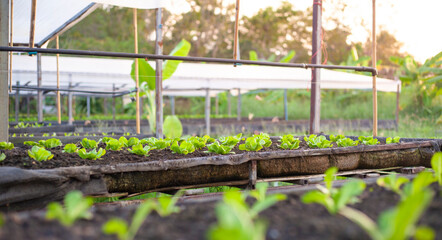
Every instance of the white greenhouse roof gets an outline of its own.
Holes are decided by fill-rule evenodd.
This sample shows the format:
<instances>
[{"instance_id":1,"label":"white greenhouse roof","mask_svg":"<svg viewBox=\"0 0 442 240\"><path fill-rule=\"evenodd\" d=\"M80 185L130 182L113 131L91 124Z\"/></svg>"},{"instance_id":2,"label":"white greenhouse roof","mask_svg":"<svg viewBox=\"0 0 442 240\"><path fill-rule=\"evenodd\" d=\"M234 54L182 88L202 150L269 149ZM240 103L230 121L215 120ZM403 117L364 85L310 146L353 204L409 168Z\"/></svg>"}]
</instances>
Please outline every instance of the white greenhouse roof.
<instances>
[{"instance_id":1,"label":"white greenhouse roof","mask_svg":"<svg viewBox=\"0 0 442 240\"><path fill-rule=\"evenodd\" d=\"M36 16L34 41L36 46L41 47L52 38L68 29L95 10L99 6L95 3L100 3L132 8L151 9L165 7L170 4L170 0L82 0L38 0L36 6ZM32 0L14 0L13 25L13 43L19 45L29 45L30 40L31 18L31 10Z\"/></svg>"},{"instance_id":2,"label":"white greenhouse roof","mask_svg":"<svg viewBox=\"0 0 442 240\"><path fill-rule=\"evenodd\" d=\"M297 68L252 66L245 65L234 67L232 65L220 64L182 63L171 78L163 82L164 95L191 96L205 96L205 89L209 89L212 96L219 92L234 89L239 89L243 92L256 89L307 89L311 87L311 70ZM100 91L112 91L113 83L121 91L133 89L136 85L130 76L131 66L134 60L93 58L65 57L60 57L60 82L61 88L68 88L70 82L77 89ZM344 72L321 69L321 89L372 89L372 77ZM20 85L37 86L37 68L36 57L30 57L26 55L14 55L13 60L12 73L13 85L20 80ZM56 88L56 56L42 56L42 87ZM377 77L377 85L378 91L391 92L396 92L399 82ZM151 61L151 66L156 66Z\"/></svg>"}]
</instances>

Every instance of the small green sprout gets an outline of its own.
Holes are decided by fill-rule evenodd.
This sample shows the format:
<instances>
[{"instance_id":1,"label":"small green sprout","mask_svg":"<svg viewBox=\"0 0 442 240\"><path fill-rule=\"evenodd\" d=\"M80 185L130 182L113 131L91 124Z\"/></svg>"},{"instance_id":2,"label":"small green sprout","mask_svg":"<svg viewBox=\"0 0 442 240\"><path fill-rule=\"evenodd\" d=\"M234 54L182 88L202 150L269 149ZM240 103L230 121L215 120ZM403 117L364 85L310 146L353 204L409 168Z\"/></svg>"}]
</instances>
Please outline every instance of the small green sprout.
<instances>
[{"instance_id":1,"label":"small green sprout","mask_svg":"<svg viewBox=\"0 0 442 240\"><path fill-rule=\"evenodd\" d=\"M52 159L54 156L51 152L47 150L43 147L33 146L31 150L28 150L28 155L33 159L40 162L42 161L46 161Z\"/></svg>"},{"instance_id":2,"label":"small green sprout","mask_svg":"<svg viewBox=\"0 0 442 240\"><path fill-rule=\"evenodd\" d=\"M99 143L101 140L98 141L98 142L94 140L90 140L86 138L83 138L81 142L81 145L84 147L82 148L91 149L97 148Z\"/></svg>"},{"instance_id":3,"label":"small green sprout","mask_svg":"<svg viewBox=\"0 0 442 240\"><path fill-rule=\"evenodd\" d=\"M358 138L360 143L364 145L376 145L381 143L377 140L379 139L373 138L373 136L359 136Z\"/></svg>"},{"instance_id":4,"label":"small green sprout","mask_svg":"<svg viewBox=\"0 0 442 240\"><path fill-rule=\"evenodd\" d=\"M432 168L433 169L435 173L435 177L437 180L439 184L439 186L442 186L442 152L438 152L434 154L431 160L431 164Z\"/></svg>"},{"instance_id":5,"label":"small green sprout","mask_svg":"<svg viewBox=\"0 0 442 240\"><path fill-rule=\"evenodd\" d=\"M283 149L288 149L293 150L299 148L300 141L298 138L294 138L294 136L290 134L288 134L283 136L282 136L280 140L278 140L282 143L279 145L278 146Z\"/></svg>"},{"instance_id":6,"label":"small green sprout","mask_svg":"<svg viewBox=\"0 0 442 240\"><path fill-rule=\"evenodd\" d=\"M105 149L99 148L99 149L97 152L95 148L89 152L84 148L83 148L79 150L78 153L81 158L84 159L96 160L100 158L104 155L105 155L106 151Z\"/></svg>"},{"instance_id":7,"label":"small green sprout","mask_svg":"<svg viewBox=\"0 0 442 240\"><path fill-rule=\"evenodd\" d=\"M352 139L344 137L345 138L342 138L338 139L336 143L337 143L338 147L343 147L358 146L359 142L360 141L353 141Z\"/></svg>"},{"instance_id":8,"label":"small green sprout","mask_svg":"<svg viewBox=\"0 0 442 240\"><path fill-rule=\"evenodd\" d=\"M78 149L76 145L77 144L69 143L71 144L66 144L62 152L71 153L75 153L79 150Z\"/></svg>"},{"instance_id":9,"label":"small green sprout","mask_svg":"<svg viewBox=\"0 0 442 240\"><path fill-rule=\"evenodd\" d=\"M207 145L207 147L208 151L206 152L211 152L224 155L227 154L236 154L230 150L232 150L234 146L230 145L230 146L221 144L217 141L216 141L211 144Z\"/></svg>"},{"instance_id":10,"label":"small green sprout","mask_svg":"<svg viewBox=\"0 0 442 240\"><path fill-rule=\"evenodd\" d=\"M0 142L0 150L12 150L14 148L14 144L10 142Z\"/></svg>"},{"instance_id":11,"label":"small green sprout","mask_svg":"<svg viewBox=\"0 0 442 240\"><path fill-rule=\"evenodd\" d=\"M0 156L0 162L6 159L6 155L3 153L1 153Z\"/></svg>"},{"instance_id":12,"label":"small green sprout","mask_svg":"<svg viewBox=\"0 0 442 240\"><path fill-rule=\"evenodd\" d=\"M134 154L141 156L148 156L149 151L153 149L149 146L148 145L144 147L143 146L140 142L139 144L133 146L132 149L128 149L128 151Z\"/></svg>"},{"instance_id":13,"label":"small green sprout","mask_svg":"<svg viewBox=\"0 0 442 240\"><path fill-rule=\"evenodd\" d=\"M260 133L262 134L252 136L252 137L247 138L244 144L240 144L239 147L240 150L253 151L258 151L262 149L264 147L270 147L272 143L272 142L270 139L269 135L268 135L264 133Z\"/></svg>"},{"instance_id":14,"label":"small green sprout","mask_svg":"<svg viewBox=\"0 0 442 240\"><path fill-rule=\"evenodd\" d=\"M195 151L195 148L193 144L187 141L182 141L181 144L178 144L178 141L176 141L171 145L170 149L171 149L173 153L183 154L186 155Z\"/></svg>"},{"instance_id":15,"label":"small green sprout","mask_svg":"<svg viewBox=\"0 0 442 240\"><path fill-rule=\"evenodd\" d=\"M92 214L88 211L93 204L93 199L90 197L83 197L81 191L71 191L65 196L64 200L65 210L59 202L54 202L50 203L47 207L46 218L50 220L57 219L62 225L67 226L72 226L76 220L81 219L88 219L92 218Z\"/></svg>"},{"instance_id":16,"label":"small green sprout","mask_svg":"<svg viewBox=\"0 0 442 240\"><path fill-rule=\"evenodd\" d=\"M401 142L400 141L400 137L397 136L393 138L389 137L386 139L386 144L397 143Z\"/></svg>"},{"instance_id":17,"label":"small green sprout","mask_svg":"<svg viewBox=\"0 0 442 240\"><path fill-rule=\"evenodd\" d=\"M403 197L403 191L401 190L401 186L406 183L409 182L409 179L404 177L397 177L397 175L396 174L392 174L385 177L378 178L376 182L380 186L390 190L396 193L402 197Z\"/></svg>"},{"instance_id":18,"label":"small green sprout","mask_svg":"<svg viewBox=\"0 0 442 240\"><path fill-rule=\"evenodd\" d=\"M305 136L304 139L309 147L312 148L327 148L332 147L332 146L331 142L327 140L325 136L318 136L314 134L311 134L309 137Z\"/></svg>"}]
</instances>

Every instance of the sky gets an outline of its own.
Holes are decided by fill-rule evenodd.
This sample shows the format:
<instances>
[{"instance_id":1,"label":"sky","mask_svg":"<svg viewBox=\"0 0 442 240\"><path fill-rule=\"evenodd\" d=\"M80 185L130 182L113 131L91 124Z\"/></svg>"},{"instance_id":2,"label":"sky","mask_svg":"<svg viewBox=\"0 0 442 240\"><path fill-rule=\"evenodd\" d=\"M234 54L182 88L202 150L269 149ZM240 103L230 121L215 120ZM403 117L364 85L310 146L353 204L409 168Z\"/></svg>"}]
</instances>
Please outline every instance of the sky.
<instances>
[{"instance_id":1,"label":"sky","mask_svg":"<svg viewBox=\"0 0 442 240\"><path fill-rule=\"evenodd\" d=\"M422 63L427 59L442 51L442 33L441 20L442 0L376 0L376 16L377 32L384 28L396 37L396 39L404 44L401 50L414 56L416 60ZM371 35L372 15L372 0L341 0L347 5L344 11L335 12L334 3L340 1L338 0L323 0L324 11L323 14L323 25L327 27L326 19L332 15L339 15L343 23L350 27L352 33L348 41L351 42L363 42ZM271 6L276 9L280 5L283 0L240 0L240 14L250 16L259 11L259 9ZM188 3L184 0L172 0L172 12L184 12L189 10ZM312 5L313 0L287 0L298 10L304 10ZM235 0L222 0L225 2L235 3Z\"/></svg>"}]
</instances>

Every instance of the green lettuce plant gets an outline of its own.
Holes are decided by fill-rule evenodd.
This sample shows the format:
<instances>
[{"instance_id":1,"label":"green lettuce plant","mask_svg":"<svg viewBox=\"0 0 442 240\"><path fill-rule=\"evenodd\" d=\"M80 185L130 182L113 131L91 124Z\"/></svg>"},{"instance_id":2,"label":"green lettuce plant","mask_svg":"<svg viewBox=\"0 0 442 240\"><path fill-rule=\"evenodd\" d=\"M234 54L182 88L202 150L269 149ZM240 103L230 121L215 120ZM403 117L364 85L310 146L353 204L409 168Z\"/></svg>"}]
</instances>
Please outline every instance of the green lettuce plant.
<instances>
[{"instance_id":1,"label":"green lettuce plant","mask_svg":"<svg viewBox=\"0 0 442 240\"><path fill-rule=\"evenodd\" d=\"M46 161L52 159L54 156L51 152L47 150L44 147L34 146L30 149L32 150L28 150L28 155L33 159L40 162L42 161Z\"/></svg>"},{"instance_id":2,"label":"green lettuce plant","mask_svg":"<svg viewBox=\"0 0 442 240\"><path fill-rule=\"evenodd\" d=\"M118 140L123 147L129 147L129 145L128 141L126 137L123 136L118 139Z\"/></svg>"},{"instance_id":3,"label":"green lettuce plant","mask_svg":"<svg viewBox=\"0 0 442 240\"><path fill-rule=\"evenodd\" d=\"M401 142L400 141L400 137L397 136L393 138L389 137L386 139L386 144L397 143Z\"/></svg>"},{"instance_id":4,"label":"green lettuce plant","mask_svg":"<svg viewBox=\"0 0 442 240\"><path fill-rule=\"evenodd\" d=\"M164 149L170 146L172 142L172 140L167 138L165 139L158 139L154 137L150 137L152 138L146 138L141 140L140 142L143 144L147 144L153 149L157 149L159 150Z\"/></svg>"},{"instance_id":5,"label":"green lettuce plant","mask_svg":"<svg viewBox=\"0 0 442 240\"><path fill-rule=\"evenodd\" d=\"M131 147L140 143L140 140L139 139L135 137L131 137L128 141L127 143L127 147Z\"/></svg>"},{"instance_id":6,"label":"green lettuce plant","mask_svg":"<svg viewBox=\"0 0 442 240\"><path fill-rule=\"evenodd\" d=\"M0 156L0 162L6 159L6 155L3 153L1 153Z\"/></svg>"},{"instance_id":7,"label":"green lettuce plant","mask_svg":"<svg viewBox=\"0 0 442 240\"><path fill-rule=\"evenodd\" d=\"M192 143L185 140L186 141L182 141L180 145L178 142L179 141L174 141L174 142L170 147L173 153L183 154L186 155L195 151L195 148L193 144Z\"/></svg>"},{"instance_id":8,"label":"green lettuce plant","mask_svg":"<svg viewBox=\"0 0 442 240\"><path fill-rule=\"evenodd\" d=\"M10 142L0 142L0 150L12 150L14 148L14 144Z\"/></svg>"},{"instance_id":9,"label":"green lettuce plant","mask_svg":"<svg viewBox=\"0 0 442 240\"><path fill-rule=\"evenodd\" d=\"M66 144L62 152L71 153L75 153L79 150L78 149L76 145L77 144L69 143L71 144Z\"/></svg>"},{"instance_id":10,"label":"green lettuce plant","mask_svg":"<svg viewBox=\"0 0 442 240\"><path fill-rule=\"evenodd\" d=\"M338 146L339 147L343 147L358 146L359 142L360 141L353 141L352 139L344 137L345 138L341 138L336 141L336 142Z\"/></svg>"},{"instance_id":11,"label":"green lettuce plant","mask_svg":"<svg viewBox=\"0 0 442 240\"><path fill-rule=\"evenodd\" d=\"M433 169L435 173L435 177L439 184L439 186L442 186L442 152L438 152L434 154L431 160L431 164L432 168Z\"/></svg>"},{"instance_id":12,"label":"green lettuce plant","mask_svg":"<svg viewBox=\"0 0 442 240\"><path fill-rule=\"evenodd\" d=\"M98 142L94 140L90 140L86 138L83 138L81 142L81 145L84 147L82 148L91 149L97 148L99 143L101 140L98 141Z\"/></svg>"},{"instance_id":13,"label":"green lettuce plant","mask_svg":"<svg viewBox=\"0 0 442 240\"><path fill-rule=\"evenodd\" d=\"M144 146L140 143L138 144L133 146L132 149L128 149L128 151L134 154L141 156L148 156L149 151L153 149L151 147L147 145L143 147Z\"/></svg>"},{"instance_id":14,"label":"green lettuce plant","mask_svg":"<svg viewBox=\"0 0 442 240\"><path fill-rule=\"evenodd\" d=\"M294 136L290 134L282 136L280 140L278 140L282 143L279 145L278 146L283 149L289 149L291 150L299 148L300 141L298 138L294 138Z\"/></svg>"},{"instance_id":15,"label":"green lettuce plant","mask_svg":"<svg viewBox=\"0 0 442 240\"><path fill-rule=\"evenodd\" d=\"M105 155L106 151L105 149L99 148L98 152L94 147L94 149L88 152L87 151L85 148L83 148L79 150L78 153L81 158L84 159L96 160L100 158L104 155Z\"/></svg>"},{"instance_id":16,"label":"green lettuce plant","mask_svg":"<svg viewBox=\"0 0 442 240\"><path fill-rule=\"evenodd\" d=\"M336 142L336 144L338 140L346 138L344 135L339 135L333 136L335 135L330 135L330 141L332 142Z\"/></svg>"},{"instance_id":17,"label":"green lettuce plant","mask_svg":"<svg viewBox=\"0 0 442 240\"><path fill-rule=\"evenodd\" d=\"M310 148L327 148L332 147L332 143L325 138L327 137L320 135L322 136L318 136L314 134L312 134L308 137L306 136L305 135L304 140Z\"/></svg>"},{"instance_id":18,"label":"green lettuce plant","mask_svg":"<svg viewBox=\"0 0 442 240\"><path fill-rule=\"evenodd\" d=\"M213 142L213 139L209 137L211 136L206 135L202 137L194 136L188 138L187 141L191 142L194 146L196 150L199 150L205 147L207 142Z\"/></svg>"},{"instance_id":19,"label":"green lettuce plant","mask_svg":"<svg viewBox=\"0 0 442 240\"><path fill-rule=\"evenodd\" d=\"M109 149L113 151L120 151L124 145L125 144L116 139L110 138L111 139L107 139L106 144L106 150L110 150Z\"/></svg>"},{"instance_id":20,"label":"green lettuce plant","mask_svg":"<svg viewBox=\"0 0 442 240\"><path fill-rule=\"evenodd\" d=\"M251 151L258 151L262 149L264 147L270 147L272 143L268 134L262 133L261 134L252 136L252 137L247 138L244 144L240 144L239 147L240 150Z\"/></svg>"},{"instance_id":21,"label":"green lettuce plant","mask_svg":"<svg viewBox=\"0 0 442 240\"><path fill-rule=\"evenodd\" d=\"M207 147L208 151L206 152L211 152L224 155L229 154L235 154L235 153L231 151L233 149L234 145L226 145L220 144L218 141L214 140L216 141L211 144L207 145Z\"/></svg>"},{"instance_id":22,"label":"green lettuce plant","mask_svg":"<svg viewBox=\"0 0 442 240\"><path fill-rule=\"evenodd\" d=\"M57 219L63 226L71 226L79 219L88 219L92 218L92 214L88 211L93 204L93 201L91 197L83 197L82 193L76 190L70 192L65 196L64 201L65 208L62 207L60 203L56 202L50 203L47 207L46 218L50 220Z\"/></svg>"},{"instance_id":23,"label":"green lettuce plant","mask_svg":"<svg viewBox=\"0 0 442 240\"><path fill-rule=\"evenodd\" d=\"M242 133L237 134L239 135L233 136L221 137L218 139L219 141L222 145L231 146L235 146L237 145L240 140L241 142Z\"/></svg>"},{"instance_id":24,"label":"green lettuce plant","mask_svg":"<svg viewBox=\"0 0 442 240\"><path fill-rule=\"evenodd\" d=\"M378 139L373 138L373 136L359 136L358 138L360 143L364 145L376 145L381 143L378 140Z\"/></svg>"},{"instance_id":25,"label":"green lettuce plant","mask_svg":"<svg viewBox=\"0 0 442 240\"><path fill-rule=\"evenodd\" d=\"M30 141L26 141L25 140L24 145L36 146L43 147L48 149L57 147L62 145L61 141L60 140L55 138L50 138L52 139L44 140L39 140L38 142Z\"/></svg>"}]
</instances>

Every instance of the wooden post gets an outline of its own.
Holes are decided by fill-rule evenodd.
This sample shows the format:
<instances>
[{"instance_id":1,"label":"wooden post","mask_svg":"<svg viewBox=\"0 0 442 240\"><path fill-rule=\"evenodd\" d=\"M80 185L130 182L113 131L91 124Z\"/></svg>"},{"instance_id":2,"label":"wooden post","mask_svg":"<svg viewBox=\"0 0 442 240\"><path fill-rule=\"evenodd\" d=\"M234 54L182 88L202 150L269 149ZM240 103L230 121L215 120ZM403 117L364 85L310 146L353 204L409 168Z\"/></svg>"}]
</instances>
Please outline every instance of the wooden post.
<instances>
[{"instance_id":1,"label":"wooden post","mask_svg":"<svg viewBox=\"0 0 442 240\"><path fill-rule=\"evenodd\" d=\"M284 89L284 113L285 121L288 121L288 108L287 93L287 89Z\"/></svg>"},{"instance_id":2,"label":"wooden post","mask_svg":"<svg viewBox=\"0 0 442 240\"><path fill-rule=\"evenodd\" d=\"M30 48L34 48L35 37L35 30L36 14L36 10L37 0L32 0L31 11L30 29L30 35L29 46Z\"/></svg>"},{"instance_id":3,"label":"wooden post","mask_svg":"<svg viewBox=\"0 0 442 240\"><path fill-rule=\"evenodd\" d=\"M73 94L72 92L68 92L68 125L73 125ZM72 83L70 78L69 89L73 88L72 87ZM71 74L70 77L71 79Z\"/></svg>"},{"instance_id":4,"label":"wooden post","mask_svg":"<svg viewBox=\"0 0 442 240\"><path fill-rule=\"evenodd\" d=\"M397 84L396 101L396 111L395 115L396 125L396 130L398 130L399 126L399 114L400 108L399 104L400 100L400 86L401 88L400 84L401 84L400 80L397 79Z\"/></svg>"},{"instance_id":5,"label":"wooden post","mask_svg":"<svg viewBox=\"0 0 442 240\"><path fill-rule=\"evenodd\" d=\"M114 126L116 123L116 103L115 90L116 92L115 82L113 85L113 90L112 103L112 107L113 121Z\"/></svg>"},{"instance_id":6,"label":"wooden post","mask_svg":"<svg viewBox=\"0 0 442 240\"><path fill-rule=\"evenodd\" d=\"M108 109L107 108L108 106L107 101L107 97L104 97L103 100L103 107L104 105L103 111L104 115L107 115L108 113Z\"/></svg>"},{"instance_id":7,"label":"wooden post","mask_svg":"<svg viewBox=\"0 0 442 240\"><path fill-rule=\"evenodd\" d=\"M43 122L43 96L43 91L39 90L38 89L37 102L37 114L38 122ZM41 59L41 53L37 53L37 87L42 87L42 78Z\"/></svg>"},{"instance_id":8,"label":"wooden post","mask_svg":"<svg viewBox=\"0 0 442 240\"><path fill-rule=\"evenodd\" d=\"M233 48L234 52L233 57L236 61L238 59L239 51L238 34L239 15L240 0L236 0L236 7L235 20L235 24L234 41L234 50ZM237 64L234 64L234 66L235 68Z\"/></svg>"},{"instance_id":9,"label":"wooden post","mask_svg":"<svg viewBox=\"0 0 442 240\"><path fill-rule=\"evenodd\" d=\"M136 57L135 62L135 69L136 89L136 133L140 135L140 102L139 97L140 99L139 92L139 81L138 60ZM134 37L134 42L135 52L137 55L138 51L138 42L137 37L138 39L137 28L137 10L135 7L133 10L133 17Z\"/></svg>"},{"instance_id":10,"label":"wooden post","mask_svg":"<svg viewBox=\"0 0 442 240\"><path fill-rule=\"evenodd\" d=\"M311 94L310 115L310 132L311 134L320 132L320 68L312 68ZM313 0L313 22L312 45L312 64L320 64L322 59L321 48L321 41L322 9L322 0Z\"/></svg>"},{"instance_id":11,"label":"wooden post","mask_svg":"<svg viewBox=\"0 0 442 240\"><path fill-rule=\"evenodd\" d=\"M253 160L249 162L249 182L248 189L254 189L256 188L257 176L257 164L256 160Z\"/></svg>"},{"instance_id":12,"label":"wooden post","mask_svg":"<svg viewBox=\"0 0 442 240\"><path fill-rule=\"evenodd\" d=\"M163 114L162 83L162 67L163 61L157 58L156 63L156 84L155 93L156 115L156 138L163 138ZM159 55L163 55L163 49L162 26L162 9L158 8L156 11L156 43L155 54Z\"/></svg>"},{"instance_id":13,"label":"wooden post","mask_svg":"<svg viewBox=\"0 0 442 240\"><path fill-rule=\"evenodd\" d=\"M20 86L20 82L18 80L16 84L17 86L17 87L15 95L15 120L17 124L19 121L19 93L20 91L18 87Z\"/></svg>"},{"instance_id":14,"label":"wooden post","mask_svg":"<svg viewBox=\"0 0 442 240\"><path fill-rule=\"evenodd\" d=\"M175 115L175 98L174 96L170 96L171 110L171 115Z\"/></svg>"},{"instance_id":15,"label":"wooden post","mask_svg":"<svg viewBox=\"0 0 442 240\"><path fill-rule=\"evenodd\" d=\"M210 97L210 93L209 89L206 89L205 106L205 117L206 131L206 135L210 135L210 111L211 105L210 101L211 101Z\"/></svg>"},{"instance_id":16,"label":"wooden post","mask_svg":"<svg viewBox=\"0 0 442 240\"><path fill-rule=\"evenodd\" d=\"M13 0L10 0L11 4L10 5L10 33L9 46L12 47L13 47L13 13L14 9ZM9 52L9 58L10 56L9 63L9 91L12 92L12 62L13 52Z\"/></svg>"},{"instance_id":17,"label":"wooden post","mask_svg":"<svg viewBox=\"0 0 442 240\"><path fill-rule=\"evenodd\" d=\"M219 115L219 94L217 94L215 100L215 115Z\"/></svg>"},{"instance_id":18,"label":"wooden post","mask_svg":"<svg viewBox=\"0 0 442 240\"><path fill-rule=\"evenodd\" d=\"M61 91L57 91L56 94L56 98L57 116L58 124L61 124L61 102L60 97L61 99L60 92ZM60 78L59 61L59 54L56 54L57 80L57 89L61 88L60 87ZM56 41L56 49L59 49L59 37L57 34Z\"/></svg>"},{"instance_id":19,"label":"wooden post","mask_svg":"<svg viewBox=\"0 0 442 240\"><path fill-rule=\"evenodd\" d=\"M237 121L241 121L241 92L239 88L238 89L237 107Z\"/></svg>"},{"instance_id":20,"label":"wooden post","mask_svg":"<svg viewBox=\"0 0 442 240\"><path fill-rule=\"evenodd\" d=\"M90 117L91 108L90 110L91 107L90 104L90 99L91 101L90 96L85 97L88 99L86 99L87 101L87 117L89 120Z\"/></svg>"},{"instance_id":21,"label":"wooden post","mask_svg":"<svg viewBox=\"0 0 442 240\"><path fill-rule=\"evenodd\" d=\"M29 92L26 97L27 114L27 118L31 117L30 116L30 105L31 97Z\"/></svg>"},{"instance_id":22,"label":"wooden post","mask_svg":"<svg viewBox=\"0 0 442 240\"><path fill-rule=\"evenodd\" d=\"M372 32L372 67L376 69L376 63L377 59L375 58L377 57L376 50L376 0L372 0L373 7ZM373 78L373 136L377 136L378 125L377 106L377 92L376 79L376 75L375 75L371 78Z\"/></svg>"},{"instance_id":23,"label":"wooden post","mask_svg":"<svg viewBox=\"0 0 442 240\"><path fill-rule=\"evenodd\" d=\"M228 115L230 118L231 114L231 94L230 90L227 91L228 109Z\"/></svg>"}]
</instances>

